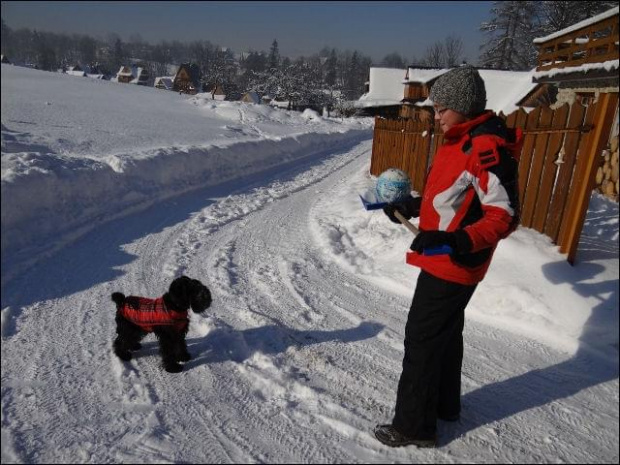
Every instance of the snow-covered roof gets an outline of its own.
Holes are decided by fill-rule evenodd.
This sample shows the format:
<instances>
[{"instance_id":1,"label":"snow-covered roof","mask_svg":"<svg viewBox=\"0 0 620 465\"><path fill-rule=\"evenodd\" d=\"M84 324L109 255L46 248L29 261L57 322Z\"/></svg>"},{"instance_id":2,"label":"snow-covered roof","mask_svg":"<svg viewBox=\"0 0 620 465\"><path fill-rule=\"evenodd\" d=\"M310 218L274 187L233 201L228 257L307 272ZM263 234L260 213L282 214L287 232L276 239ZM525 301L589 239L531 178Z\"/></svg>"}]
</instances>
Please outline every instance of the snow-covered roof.
<instances>
[{"instance_id":1,"label":"snow-covered roof","mask_svg":"<svg viewBox=\"0 0 620 465\"><path fill-rule=\"evenodd\" d=\"M383 68L371 67L369 73L369 91L358 99L355 103L355 107L367 107L393 105L399 105L404 96L404 79L408 70L403 69Z\"/></svg>"},{"instance_id":2,"label":"snow-covered roof","mask_svg":"<svg viewBox=\"0 0 620 465\"><path fill-rule=\"evenodd\" d=\"M533 79L551 78L557 75L577 73L585 73L596 70L602 70L610 72L619 69L619 59L595 63L589 63L578 66L559 68L533 73Z\"/></svg>"},{"instance_id":3,"label":"snow-covered roof","mask_svg":"<svg viewBox=\"0 0 620 465\"><path fill-rule=\"evenodd\" d=\"M121 66L121 67L118 73L117 72L117 76L132 76L132 71L130 67L126 66Z\"/></svg>"},{"instance_id":4,"label":"snow-covered roof","mask_svg":"<svg viewBox=\"0 0 620 465\"><path fill-rule=\"evenodd\" d=\"M412 82L420 83L425 84L443 74L450 70L445 68L441 69L424 69L413 67L409 67L408 72L408 78L404 81L405 83Z\"/></svg>"},{"instance_id":5,"label":"snow-covered roof","mask_svg":"<svg viewBox=\"0 0 620 465\"><path fill-rule=\"evenodd\" d=\"M409 67L409 79L405 81L406 70L375 68L370 69L370 90L354 103L355 107L360 108L394 105L399 105L404 97L405 82L414 82L427 83L449 71L449 69L422 69ZM517 104L539 84L533 82L534 70L525 72L493 70L478 70L485 83L487 95L487 108L499 113L510 114L518 108ZM427 100L415 104L419 106L428 106L433 104L428 98Z\"/></svg>"},{"instance_id":6,"label":"snow-covered roof","mask_svg":"<svg viewBox=\"0 0 620 465\"><path fill-rule=\"evenodd\" d=\"M582 21L571 26L541 38L534 39L533 43L537 44L545 42L570 33L613 16L619 14L620 7L615 7L595 16Z\"/></svg>"},{"instance_id":7,"label":"snow-covered roof","mask_svg":"<svg viewBox=\"0 0 620 465\"><path fill-rule=\"evenodd\" d=\"M169 90L173 88L174 77L172 76L170 77L156 77L154 81L154 86L156 86L160 85Z\"/></svg>"}]
</instances>

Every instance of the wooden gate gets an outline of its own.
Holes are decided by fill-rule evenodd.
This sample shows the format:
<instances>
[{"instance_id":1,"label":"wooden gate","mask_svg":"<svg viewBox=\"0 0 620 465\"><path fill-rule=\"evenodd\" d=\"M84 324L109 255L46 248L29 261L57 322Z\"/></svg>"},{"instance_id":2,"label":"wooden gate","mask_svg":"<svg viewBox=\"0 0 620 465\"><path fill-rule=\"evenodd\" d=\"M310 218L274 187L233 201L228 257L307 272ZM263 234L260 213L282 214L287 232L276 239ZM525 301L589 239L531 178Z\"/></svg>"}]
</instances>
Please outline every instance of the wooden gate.
<instances>
[{"instance_id":1,"label":"wooden gate","mask_svg":"<svg viewBox=\"0 0 620 465\"><path fill-rule=\"evenodd\" d=\"M573 263L593 187L600 154L608 140L614 113L618 104L618 93L601 94L597 102L585 107L577 103L552 110L548 107L539 107L528 114L522 109L507 116L500 114L506 121L508 127L520 127L524 132L524 143L519 162L519 196L521 208L521 225L534 229L550 237L560 248L560 252L568 254L568 262ZM419 194L423 191L425 176L431 160L444 139L438 128L428 120L416 119L387 120L376 117L371 166L371 174L377 175L389 167L400 168L409 174L414 188Z\"/></svg>"}]
</instances>

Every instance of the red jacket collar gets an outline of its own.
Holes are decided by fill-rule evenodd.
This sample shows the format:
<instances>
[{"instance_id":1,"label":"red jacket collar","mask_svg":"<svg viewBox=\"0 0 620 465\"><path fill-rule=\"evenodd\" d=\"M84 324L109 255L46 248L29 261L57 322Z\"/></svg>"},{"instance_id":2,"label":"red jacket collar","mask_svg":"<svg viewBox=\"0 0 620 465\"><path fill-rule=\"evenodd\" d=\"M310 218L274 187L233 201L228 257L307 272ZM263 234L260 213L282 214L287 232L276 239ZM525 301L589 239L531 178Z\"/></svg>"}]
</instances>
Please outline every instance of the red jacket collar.
<instances>
[{"instance_id":1,"label":"red jacket collar","mask_svg":"<svg viewBox=\"0 0 620 465\"><path fill-rule=\"evenodd\" d=\"M460 124L454 126L447 131L444 135L444 139L459 139L470 132L473 128L495 116L494 112L489 110L485 112L473 119Z\"/></svg>"}]
</instances>

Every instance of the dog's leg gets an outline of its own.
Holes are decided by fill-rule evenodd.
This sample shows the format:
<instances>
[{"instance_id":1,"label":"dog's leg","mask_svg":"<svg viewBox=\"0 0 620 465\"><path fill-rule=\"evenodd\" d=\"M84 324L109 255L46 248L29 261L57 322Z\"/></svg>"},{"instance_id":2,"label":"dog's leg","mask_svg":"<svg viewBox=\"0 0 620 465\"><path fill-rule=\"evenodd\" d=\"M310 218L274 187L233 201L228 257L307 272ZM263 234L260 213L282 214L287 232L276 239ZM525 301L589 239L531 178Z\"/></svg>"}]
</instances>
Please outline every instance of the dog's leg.
<instances>
[{"instance_id":1,"label":"dog's leg","mask_svg":"<svg viewBox=\"0 0 620 465\"><path fill-rule=\"evenodd\" d=\"M187 348L186 340L186 336L188 332L189 326L188 324L181 332L176 334L175 347L175 360L178 362L187 362L191 360L191 356Z\"/></svg>"},{"instance_id":2,"label":"dog's leg","mask_svg":"<svg viewBox=\"0 0 620 465\"><path fill-rule=\"evenodd\" d=\"M117 336L113 344L114 352L122 361L130 361L132 358L131 350L137 350L136 345L140 346L139 342L146 333L141 328L130 322L118 313L116 316L117 329L116 327Z\"/></svg>"},{"instance_id":3,"label":"dog's leg","mask_svg":"<svg viewBox=\"0 0 620 465\"><path fill-rule=\"evenodd\" d=\"M173 373L177 373L183 371L183 366L178 363L176 359L176 353L177 351L176 346L178 343L178 336L173 333L175 332L168 327L164 327L160 329L156 329L155 333L159 340L160 352L164 369L168 372Z\"/></svg>"},{"instance_id":4,"label":"dog's leg","mask_svg":"<svg viewBox=\"0 0 620 465\"><path fill-rule=\"evenodd\" d=\"M147 333L144 331L142 331L141 334L138 335L137 339L133 344L130 350L135 351L140 350L142 347L141 340L145 337Z\"/></svg>"},{"instance_id":5,"label":"dog's leg","mask_svg":"<svg viewBox=\"0 0 620 465\"><path fill-rule=\"evenodd\" d=\"M186 342L185 338L181 338L175 346L175 358L177 362L186 362L190 361L192 357L187 348Z\"/></svg>"}]
</instances>

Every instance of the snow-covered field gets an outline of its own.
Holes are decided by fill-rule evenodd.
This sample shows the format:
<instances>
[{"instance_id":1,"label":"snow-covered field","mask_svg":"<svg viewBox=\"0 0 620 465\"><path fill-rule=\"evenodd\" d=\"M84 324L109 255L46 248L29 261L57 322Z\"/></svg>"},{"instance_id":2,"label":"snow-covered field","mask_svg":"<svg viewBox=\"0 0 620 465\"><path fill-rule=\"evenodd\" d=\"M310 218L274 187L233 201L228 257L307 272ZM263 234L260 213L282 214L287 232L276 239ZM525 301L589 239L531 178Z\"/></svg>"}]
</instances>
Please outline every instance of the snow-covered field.
<instances>
[{"instance_id":1,"label":"snow-covered field","mask_svg":"<svg viewBox=\"0 0 620 465\"><path fill-rule=\"evenodd\" d=\"M462 419L456 424L439 423L439 449L386 448L373 438L372 427L391 419L402 356L404 325L418 270L404 264L404 254L412 238L406 229L390 223L381 212L364 212L357 194L374 183L369 174L372 120L330 120L309 112L301 114L132 86L78 78L2 65L2 463L117 463L121 462L260 463L496 463L618 463L618 204L593 196L574 268L546 237L523 227L500 244L487 278L479 287L466 313ZM213 290L214 304L204 315L192 314L188 343L193 358L178 376L161 370L155 339L150 336L132 362L123 363L110 352L115 329L112 291L155 297L161 295L174 277L183 273L201 280Z\"/></svg>"}]
</instances>

